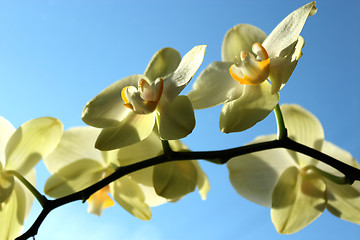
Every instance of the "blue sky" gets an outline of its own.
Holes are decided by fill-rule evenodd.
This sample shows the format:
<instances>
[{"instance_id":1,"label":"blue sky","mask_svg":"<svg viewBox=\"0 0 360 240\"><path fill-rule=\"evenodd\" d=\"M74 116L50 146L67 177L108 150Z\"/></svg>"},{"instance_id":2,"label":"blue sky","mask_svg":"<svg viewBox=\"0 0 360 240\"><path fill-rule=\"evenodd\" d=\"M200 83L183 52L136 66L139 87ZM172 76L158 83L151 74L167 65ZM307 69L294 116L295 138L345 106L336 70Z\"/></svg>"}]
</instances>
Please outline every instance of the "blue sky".
<instances>
[{"instance_id":1,"label":"blue sky","mask_svg":"<svg viewBox=\"0 0 360 240\"><path fill-rule=\"evenodd\" d=\"M308 2L302 0L202 1L112 1L59 0L47 1L11 1L1 0L0 6L0 113L17 127L27 120L43 116L52 116L62 120L65 129L75 126L85 125L81 120L81 112L86 103L108 85L126 76L143 72L153 54L163 47L173 47L183 55L195 45L204 44L208 45L204 61L198 73L210 63L221 59L221 43L227 30L238 23L248 23L258 26L268 34L286 15ZM269 209L258 206L242 198L232 189L225 166L215 166L209 163L201 162L210 180L212 188L206 201L202 201L197 193L190 194L176 204L167 204L153 209L153 219L148 222L143 222L133 217L118 206L105 211L102 217L91 216L86 212L87 204L74 203L52 212L41 227L37 239L149 239L153 240L172 239L320 239L357 239L360 234L360 226L339 219L326 212L312 224L298 233L289 236L279 235L272 226ZM304 54L285 88L281 92L280 103L297 103L314 113L324 125L326 139L351 152L356 159L360 159L359 127L360 109L359 81L360 29L357 25L360 21L360 3L355 0L317 0L318 13L308 20L301 35L305 38ZM231 134L220 133L218 123L221 107L196 111L197 125L193 133L183 140L192 150L216 150L243 145L257 136L269 134L277 131L273 114L251 129L241 133ZM49 174L40 162L37 168L37 186L41 191ZM29 226L40 210L40 205L36 204L25 226ZM184 92L191 90L191 82Z\"/></svg>"}]
</instances>

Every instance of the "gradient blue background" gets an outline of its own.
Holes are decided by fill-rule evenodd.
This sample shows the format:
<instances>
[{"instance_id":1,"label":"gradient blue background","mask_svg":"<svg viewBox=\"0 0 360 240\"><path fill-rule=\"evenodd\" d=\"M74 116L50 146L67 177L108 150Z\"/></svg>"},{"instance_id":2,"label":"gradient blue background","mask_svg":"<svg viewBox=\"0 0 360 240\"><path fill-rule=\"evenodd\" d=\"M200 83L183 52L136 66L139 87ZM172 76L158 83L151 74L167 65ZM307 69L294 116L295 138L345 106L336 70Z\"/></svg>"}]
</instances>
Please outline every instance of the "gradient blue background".
<instances>
[{"instance_id":1,"label":"gradient blue background","mask_svg":"<svg viewBox=\"0 0 360 240\"><path fill-rule=\"evenodd\" d=\"M27 120L43 116L58 117L63 123L65 129L85 124L81 121L81 113L85 104L103 89L115 81L132 74L143 73L148 62L155 52L164 47L174 47L183 55L195 45L208 44L204 61L195 77L210 63L221 58L221 43L227 30L238 23L248 23L258 26L268 34L286 15L308 2L303 0L293 1L272 1L266 0L238 1L111 1L60 0L44 1L2 1L0 3L0 113L17 127ZM298 233L288 236L278 234L271 223L270 210L252 203L237 195L229 182L226 166L216 166L205 162L201 163L211 182L211 190L206 201L202 201L197 192L190 194L176 204L167 204L152 209L154 217L148 222L139 221L118 206L106 210L101 218L86 213L87 204L73 203L52 212L40 228L36 240L81 239L149 239L153 240L186 239L328 239L360 239L360 226L339 219L326 212L312 224ZM297 103L314 113L323 124L327 140L351 152L356 158L360 160L359 127L360 112L359 75L360 1L345 1L321 0L317 2L318 13L308 20L301 35L305 38L304 54L288 83L281 93L280 103ZM275 133L276 126L273 114L250 130L240 133L226 135L219 132L218 123L221 106L211 109L196 111L197 125L194 132L183 141L193 150L212 150L238 146L247 143L257 136ZM49 175L41 162L37 168L37 187L42 191L45 181ZM42 208L36 203L25 226L26 230ZM183 92L189 92L192 83Z\"/></svg>"}]
</instances>

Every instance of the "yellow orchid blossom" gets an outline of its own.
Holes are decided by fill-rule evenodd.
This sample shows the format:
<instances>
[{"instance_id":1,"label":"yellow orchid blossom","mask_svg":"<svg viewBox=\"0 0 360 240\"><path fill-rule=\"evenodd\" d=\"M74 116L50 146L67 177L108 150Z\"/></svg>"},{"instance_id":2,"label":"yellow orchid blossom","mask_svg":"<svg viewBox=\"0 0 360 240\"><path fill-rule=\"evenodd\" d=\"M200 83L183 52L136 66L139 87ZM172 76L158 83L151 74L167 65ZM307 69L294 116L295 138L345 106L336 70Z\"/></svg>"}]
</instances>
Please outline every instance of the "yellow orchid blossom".
<instances>
[{"instance_id":1,"label":"yellow orchid blossom","mask_svg":"<svg viewBox=\"0 0 360 240\"><path fill-rule=\"evenodd\" d=\"M15 239L18 235L22 227L23 223L29 212L34 198L32 194L19 180L14 177L14 172L21 175L35 187L35 172L34 167L42 158L47 156L56 146L60 140L62 133L62 124L55 118L46 117L34 119L27 122L20 126L17 130L4 118L0 117L0 211L0 217L1 221L0 228L0 239Z\"/></svg>"},{"instance_id":2,"label":"yellow orchid blossom","mask_svg":"<svg viewBox=\"0 0 360 240\"><path fill-rule=\"evenodd\" d=\"M188 95L195 109L200 109L214 106L224 104L220 117L220 130L226 133L243 131L250 128L268 116L278 103L280 96L278 92L287 82L302 54L301 50L304 45L304 40L300 35L302 29L308 17L314 15L317 11L314 1L301 7L290 14L278 24L268 37L263 31L256 27L248 24L239 24L232 28L226 33L222 46L222 61L213 62L204 70L196 80L191 91Z\"/></svg>"}]
</instances>

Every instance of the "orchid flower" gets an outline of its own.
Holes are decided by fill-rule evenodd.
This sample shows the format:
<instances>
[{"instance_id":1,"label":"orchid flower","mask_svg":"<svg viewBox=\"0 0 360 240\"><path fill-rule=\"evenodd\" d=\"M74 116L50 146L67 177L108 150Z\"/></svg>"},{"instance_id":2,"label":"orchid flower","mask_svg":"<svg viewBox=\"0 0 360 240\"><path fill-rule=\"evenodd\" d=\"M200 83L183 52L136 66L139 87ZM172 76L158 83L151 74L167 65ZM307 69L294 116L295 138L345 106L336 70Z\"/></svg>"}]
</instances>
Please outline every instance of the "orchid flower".
<instances>
[{"instance_id":1,"label":"orchid flower","mask_svg":"<svg viewBox=\"0 0 360 240\"><path fill-rule=\"evenodd\" d=\"M23 223L29 212L33 201L33 195L18 179L14 177L15 173L20 175L35 187L35 166L42 158L47 156L57 145L62 135L62 125L57 119L48 117L39 118L28 121L16 130L11 123L2 117L0 117L0 211L0 217L1 221L0 228L0 239L15 239L18 235L22 227Z\"/></svg>"},{"instance_id":2,"label":"orchid flower","mask_svg":"<svg viewBox=\"0 0 360 240\"><path fill-rule=\"evenodd\" d=\"M227 165L229 171L231 183L238 193L247 199L263 206L271 207L271 215L273 223L279 233L289 234L299 231L321 215L325 208L335 216L355 223L360 224L360 184L357 180L353 185L341 184L339 180L344 177L340 172L325 164L302 154L284 149L273 149L236 157L230 160ZM358 169L359 165L353 157L346 151L329 142L324 140L324 132L320 122L314 115L297 105L283 105L281 109L290 138L310 147L336 158ZM261 142L276 139L275 135L257 137L252 143Z\"/></svg>"},{"instance_id":3,"label":"orchid flower","mask_svg":"<svg viewBox=\"0 0 360 240\"><path fill-rule=\"evenodd\" d=\"M144 140L130 146L110 151L99 151L93 147L100 130L95 128L85 127L79 127L66 130L60 143L51 155L44 159L45 164L52 174L45 185L45 193L52 197L59 198L83 189L99 181L114 172L117 166L123 166L157 156L161 154L162 148L161 142L157 134L153 132ZM101 215L104 209L114 205L114 202L110 196L127 211L136 217L143 220L149 220L151 217L151 206L156 206L173 199L168 199L157 194L153 185L153 180L152 167L150 167L125 176L111 183L90 196L88 200L88 212L98 215Z\"/></svg>"},{"instance_id":4,"label":"orchid flower","mask_svg":"<svg viewBox=\"0 0 360 240\"><path fill-rule=\"evenodd\" d=\"M256 27L248 24L240 24L235 26L226 33L222 46L222 62L213 62L203 71L194 83L192 91L189 92L188 96L192 102L195 109L200 109L214 106L224 104L220 117L220 130L226 133L243 131L253 126L258 122L264 119L275 107L278 103L279 99L279 90L286 84L302 54L301 50L304 44L304 39L299 35L308 17L316 13L315 2L311 2L296 10L289 15L267 36L263 31Z\"/></svg>"},{"instance_id":5,"label":"orchid flower","mask_svg":"<svg viewBox=\"0 0 360 240\"><path fill-rule=\"evenodd\" d=\"M191 50L181 59L180 55L175 49L169 48L162 49L153 56L143 75L133 75L116 82L105 89L85 106L82 117L83 121L89 125L100 128L104 128L96 142L96 148L103 150L111 150L133 144L144 139L149 136L153 129L156 121L159 134L162 139L169 140L179 139L184 137L191 133L195 125L194 111L191 103L187 96L178 96L189 82L203 61L206 46L202 45L195 47Z\"/></svg>"}]
</instances>

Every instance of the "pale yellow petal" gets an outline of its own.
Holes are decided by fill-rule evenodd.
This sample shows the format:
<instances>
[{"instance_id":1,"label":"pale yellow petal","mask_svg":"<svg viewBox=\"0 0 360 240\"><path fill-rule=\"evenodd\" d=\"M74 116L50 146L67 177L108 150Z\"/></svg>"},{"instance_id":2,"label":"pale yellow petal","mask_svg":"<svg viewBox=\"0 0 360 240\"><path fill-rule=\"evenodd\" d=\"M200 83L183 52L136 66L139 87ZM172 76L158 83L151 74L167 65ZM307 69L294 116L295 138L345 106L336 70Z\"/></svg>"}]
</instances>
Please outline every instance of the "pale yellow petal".
<instances>
[{"instance_id":1,"label":"pale yellow petal","mask_svg":"<svg viewBox=\"0 0 360 240\"><path fill-rule=\"evenodd\" d=\"M241 52L244 51L251 52L252 46L255 43L262 43L266 39L267 35L260 29L252 25L248 24L239 24L230 29L226 34L223 41L222 46L222 60L226 62L233 62L236 55L239 57Z\"/></svg>"},{"instance_id":2,"label":"pale yellow petal","mask_svg":"<svg viewBox=\"0 0 360 240\"><path fill-rule=\"evenodd\" d=\"M229 100L239 97L242 93L243 85L240 84L232 78L229 72L229 69L233 62L213 62L203 70L199 76L195 81L192 89L187 95L191 101L195 109L200 109L212 107L217 105L222 104Z\"/></svg>"},{"instance_id":3,"label":"pale yellow petal","mask_svg":"<svg viewBox=\"0 0 360 240\"><path fill-rule=\"evenodd\" d=\"M121 124L122 120L126 117L131 110L124 106L124 102L121 96L122 89L128 86L138 87L138 81L141 79L148 79L143 75L131 75L112 84L106 88L90 101L85 105L82 115L82 120L87 124L91 126L102 128L109 127L115 127Z\"/></svg>"},{"instance_id":4,"label":"pale yellow petal","mask_svg":"<svg viewBox=\"0 0 360 240\"><path fill-rule=\"evenodd\" d=\"M185 55L182 59L178 67L175 71L164 78L164 87L163 94L162 98L166 98L168 102L172 102L180 93L186 86L192 78L200 66L203 61L204 56L206 49L206 45L200 45L194 47L188 52Z\"/></svg>"},{"instance_id":5,"label":"pale yellow petal","mask_svg":"<svg viewBox=\"0 0 360 240\"><path fill-rule=\"evenodd\" d=\"M352 155L347 151L337 146L332 143L325 140L322 147L321 152L322 152L336 159L356 168L360 168L358 163ZM337 170L330 166L318 160L317 167L320 168L320 169L333 175L340 176L345 176Z\"/></svg>"},{"instance_id":6,"label":"pale yellow petal","mask_svg":"<svg viewBox=\"0 0 360 240\"><path fill-rule=\"evenodd\" d=\"M149 114L143 115L130 111L127 115L122 121L121 124L116 127L107 128L103 129L98 138L95 144L95 147L100 150L105 151L112 150L124 147L138 142L144 139L149 136L153 129L155 124L155 112Z\"/></svg>"},{"instance_id":7,"label":"pale yellow petal","mask_svg":"<svg viewBox=\"0 0 360 240\"><path fill-rule=\"evenodd\" d=\"M110 184L111 192L116 202L118 202L123 208L136 217L142 220L150 220L151 216L151 210L149 206L145 202L145 197L143 192L139 185L133 180L130 177L126 176L121 178Z\"/></svg>"},{"instance_id":8,"label":"pale yellow petal","mask_svg":"<svg viewBox=\"0 0 360 240\"><path fill-rule=\"evenodd\" d=\"M176 161L174 162L169 162L161 164L154 166L153 181L156 193L159 195L168 199L176 199L181 197L195 190L197 183L197 171L194 165L189 161Z\"/></svg>"},{"instance_id":9,"label":"pale yellow petal","mask_svg":"<svg viewBox=\"0 0 360 240\"><path fill-rule=\"evenodd\" d=\"M6 160L5 168L9 170L14 170L24 175L38 163L41 159L45 157L53 151L59 142L62 135L62 124L57 119L49 117L44 117L31 120L25 123L19 128L16 131L9 140L5 150Z\"/></svg>"},{"instance_id":10,"label":"pale yellow petal","mask_svg":"<svg viewBox=\"0 0 360 240\"><path fill-rule=\"evenodd\" d=\"M358 224L360 224L360 183L357 181L352 184L354 185L341 185L334 183L330 181L327 181L328 193L328 198L327 209L334 215L345 220Z\"/></svg>"},{"instance_id":11,"label":"pale yellow petal","mask_svg":"<svg viewBox=\"0 0 360 240\"><path fill-rule=\"evenodd\" d=\"M229 102L225 103L220 116L220 130L226 133L243 131L250 128L260 121L267 117L272 111L278 103L279 99L279 93L273 94L271 92L271 85L266 81L261 84L257 85L247 85L244 87L243 94L239 98Z\"/></svg>"},{"instance_id":12,"label":"pale yellow petal","mask_svg":"<svg viewBox=\"0 0 360 240\"><path fill-rule=\"evenodd\" d=\"M308 225L321 215L325 208L326 204L326 186L325 182L314 174L301 174L296 167L290 167L281 175L279 180L273 191L271 215L274 226L279 233L286 234L292 234L302 229Z\"/></svg>"},{"instance_id":13,"label":"pale yellow petal","mask_svg":"<svg viewBox=\"0 0 360 240\"><path fill-rule=\"evenodd\" d=\"M227 164L229 172L229 176L231 183L234 188L240 195L249 200L256 203L267 207L271 207L273 190L279 179L281 174L288 168L295 165L295 163L289 153L284 149L273 149L271 150L261 151L253 153L232 158ZM270 135L268 136L262 136L255 139L255 140L249 144L252 144L273 140L277 137L274 135Z\"/></svg>"},{"instance_id":14,"label":"pale yellow petal","mask_svg":"<svg viewBox=\"0 0 360 240\"><path fill-rule=\"evenodd\" d=\"M104 170L103 166L99 162L89 159L79 159L63 167L53 174L47 181L45 185L45 193L50 196L56 198L62 197L66 195L70 194L83 189L95 183L100 180L104 177Z\"/></svg>"},{"instance_id":15,"label":"pale yellow petal","mask_svg":"<svg viewBox=\"0 0 360 240\"><path fill-rule=\"evenodd\" d=\"M324 132L321 124L319 120L311 113L298 105L289 105L285 104L281 106L281 110L285 121L285 125L288 131L288 136L292 139L298 142L315 149L321 151L324 139ZM304 166L310 164L316 164L316 161L309 157L296 152L291 151L292 156L297 159L300 166Z\"/></svg>"},{"instance_id":16,"label":"pale yellow petal","mask_svg":"<svg viewBox=\"0 0 360 240\"><path fill-rule=\"evenodd\" d=\"M74 127L76 128L71 128L65 131L58 145L54 151L48 156L44 158L44 162L46 166L50 173L54 173L60 169L79 160L84 159L91 159L100 163L106 166L101 152L94 147L96 139L100 133L101 129L94 128L88 127Z\"/></svg>"},{"instance_id":17,"label":"pale yellow petal","mask_svg":"<svg viewBox=\"0 0 360 240\"><path fill-rule=\"evenodd\" d=\"M173 102L166 106L162 105L158 107L157 114L157 120L158 130L161 138L167 140L171 140L183 138L190 134L193 130L195 126L195 120L194 111L191 103L188 97L183 95L175 98Z\"/></svg>"},{"instance_id":18,"label":"pale yellow petal","mask_svg":"<svg viewBox=\"0 0 360 240\"><path fill-rule=\"evenodd\" d=\"M0 140L0 165L4 166L5 164L5 148L8 141L11 136L15 131L16 130L10 122L4 118L0 116L0 133L1 131Z\"/></svg>"},{"instance_id":19,"label":"pale yellow petal","mask_svg":"<svg viewBox=\"0 0 360 240\"><path fill-rule=\"evenodd\" d=\"M178 51L172 48L163 48L154 54L154 55L150 61L144 73L144 75L148 77L151 82L155 82L156 78L163 77L175 71L181 61L181 56Z\"/></svg>"}]
</instances>

